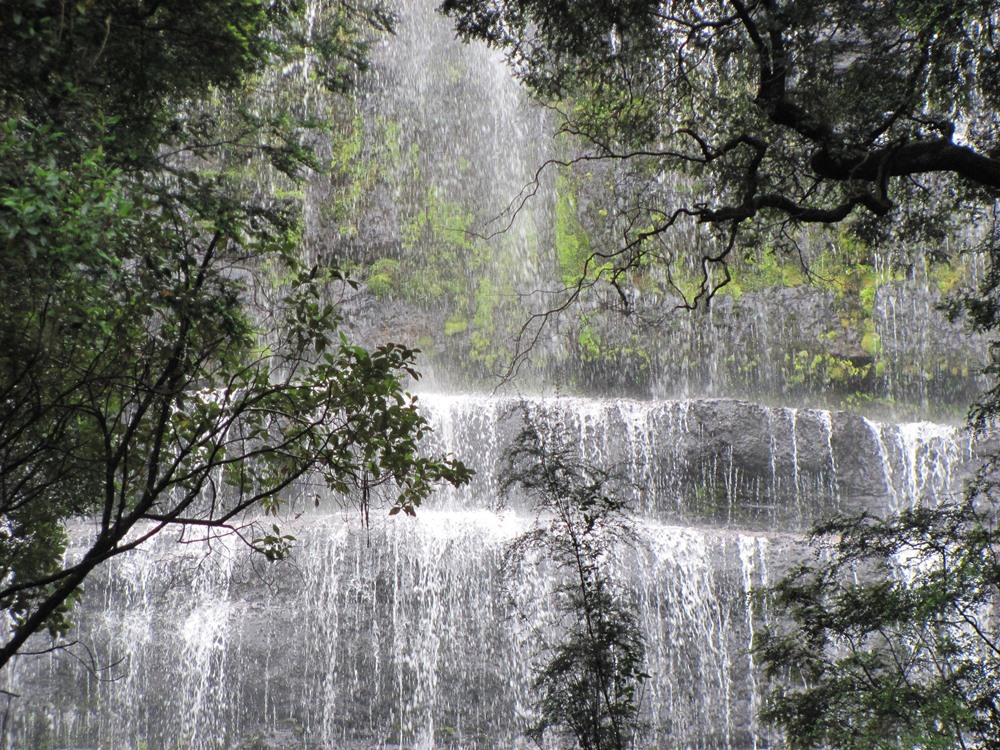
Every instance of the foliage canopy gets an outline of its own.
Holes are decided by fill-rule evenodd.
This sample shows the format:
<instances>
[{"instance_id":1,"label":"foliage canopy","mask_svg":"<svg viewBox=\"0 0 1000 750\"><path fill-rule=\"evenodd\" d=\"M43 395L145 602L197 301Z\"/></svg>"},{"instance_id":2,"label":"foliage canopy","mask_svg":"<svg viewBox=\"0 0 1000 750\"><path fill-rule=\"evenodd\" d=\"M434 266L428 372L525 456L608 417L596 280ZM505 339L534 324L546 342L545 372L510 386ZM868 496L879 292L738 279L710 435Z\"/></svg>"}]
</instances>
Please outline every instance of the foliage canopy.
<instances>
[{"instance_id":1,"label":"foliage canopy","mask_svg":"<svg viewBox=\"0 0 1000 750\"><path fill-rule=\"evenodd\" d=\"M780 615L755 643L755 654L776 683L762 717L780 727L794 748L964 748L982 750L996 748L1000 731L1000 639L996 619L996 594L1000 576L1000 533L993 518L965 502L935 508L914 508L887 518L868 516L837 518L814 530L815 562L799 565L768 593L769 605Z\"/></svg>"},{"instance_id":2,"label":"foliage canopy","mask_svg":"<svg viewBox=\"0 0 1000 750\"><path fill-rule=\"evenodd\" d=\"M653 266L664 274L663 292L691 308L704 303L729 282L728 261L764 246L800 253L807 226L843 225L873 246L921 243L932 256L948 253L945 237L958 236L955 246L986 251L992 263L979 291L955 303L955 314L968 311L975 326L992 331L1000 319L996 199L1000 188L998 109L1000 105L1000 56L996 54L999 8L989 0L859 2L835 0L730 0L714 3L667 0L588 0L570 3L535 0L443 0L441 7L465 39L482 39L505 53L515 74L553 111L561 130L583 149L563 163L604 171L612 193L609 237L591 250L588 269L569 290L575 298L583 288L603 287L626 312L642 308L633 283Z\"/></svg>"},{"instance_id":3,"label":"foliage canopy","mask_svg":"<svg viewBox=\"0 0 1000 750\"><path fill-rule=\"evenodd\" d=\"M392 488L392 510L411 513L439 480L462 483L469 471L451 458L421 456L418 443L429 429L402 383L416 374L413 350L392 344L369 351L353 345L338 330L337 288L351 283L334 267L305 267L298 258L300 208L275 187L292 185L315 160L305 142L312 124L307 114L281 105L281 67L339 89L363 66L364 38L390 20L379 7L334 2L317 6L308 20L305 2L96 0L72 4L35 0L15 0L0 7L0 443L0 602L5 618L0 668L37 632L66 633L68 612L93 568L170 526L185 537L233 533L271 560L286 555L293 538L270 523L265 531L245 515L250 510L272 514L295 498L299 481L322 478L330 489L367 510L374 487ZM83 551L67 556L67 524L78 518L93 519Z\"/></svg>"}]
</instances>

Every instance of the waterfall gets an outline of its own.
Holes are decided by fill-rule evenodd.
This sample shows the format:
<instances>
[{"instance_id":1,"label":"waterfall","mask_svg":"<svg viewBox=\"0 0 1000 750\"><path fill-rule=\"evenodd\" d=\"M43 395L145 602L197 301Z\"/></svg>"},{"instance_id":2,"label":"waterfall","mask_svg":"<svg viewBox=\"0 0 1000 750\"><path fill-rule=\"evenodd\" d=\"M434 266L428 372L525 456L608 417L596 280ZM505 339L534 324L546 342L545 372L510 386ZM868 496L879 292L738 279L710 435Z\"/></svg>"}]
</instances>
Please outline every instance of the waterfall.
<instances>
[{"instance_id":1,"label":"waterfall","mask_svg":"<svg viewBox=\"0 0 1000 750\"><path fill-rule=\"evenodd\" d=\"M88 583L75 652L91 664L54 654L19 659L3 687L23 696L8 719L8 747L180 748L202 750L237 748L527 748L522 732L532 716L532 662L537 658L538 628L549 627L551 569L541 557L505 567L506 548L534 520L518 497L501 504L496 493L507 443L525 417L558 423L588 460L622 469L624 487L633 487L637 543L617 552L611 568L637 608L649 659L641 707L653 748L766 748L770 738L753 720L764 690L748 649L760 616L746 601L751 588L767 583L793 557L801 530L835 500L845 507L875 507L956 493L973 462L971 440L960 429L926 424L882 424L840 413L767 407L733 400L641 401L559 398L518 399L426 394L419 398L435 427L433 449L460 452L479 473L472 486L438 496L414 518L382 519L366 530L353 514L331 509L304 514L286 527L299 540L292 562L269 565L248 557L232 537L182 545L165 536L105 566L101 577Z\"/></svg>"},{"instance_id":2,"label":"waterfall","mask_svg":"<svg viewBox=\"0 0 1000 750\"><path fill-rule=\"evenodd\" d=\"M496 496L504 448L525 418L558 423L587 462L621 474L635 510L644 517L669 522L768 530L802 530L831 513L901 507L918 502L934 502L958 495L973 463L974 445L966 430L953 426L928 423L880 423L846 412L769 406L733 399L706 399L653 401L559 397L523 399L424 394L419 403L437 427L431 442L435 449L466 456L477 473L471 488L444 493L436 501L462 507Z\"/></svg>"},{"instance_id":3,"label":"waterfall","mask_svg":"<svg viewBox=\"0 0 1000 750\"><path fill-rule=\"evenodd\" d=\"M399 33L376 49L370 90L358 100L362 190L345 198L319 178L308 187L307 250L315 261L334 255L354 262L368 288L344 303L346 323L362 344L394 339L425 350L421 365L440 392L421 392L419 402L434 429L426 450L454 453L478 472L469 486L440 492L411 518L372 516L372 527L327 502L282 522L297 541L292 560L271 565L252 557L233 536L180 544L167 534L105 565L87 584L71 650L21 657L0 678L0 688L18 696L0 704L0 749L209 750L513 749L531 747L524 734L536 711L532 683L540 639L551 623L552 568L541 555L507 565L504 553L534 522L529 498L499 492L510 441L527 418L559 427L585 462L615 474L635 515L636 542L616 550L608 565L638 614L648 660L640 707L650 747L666 750L738 750L770 747L774 739L754 718L767 690L748 649L765 616L748 603L750 590L770 583L795 557L806 528L832 513L900 508L956 496L976 465L977 446L964 429L930 422L893 423L820 407L826 394L788 385L795 363L810 363L816 341L839 341L822 325L839 320L834 294L801 287L747 291L740 302L721 295L704 317L674 315L655 331L637 332L619 320L599 330L613 358L595 363L580 353L580 322L567 314L536 343L534 379L517 387L642 397L496 397L451 392L449 385L494 386L499 353L539 299L517 294L561 285L552 235L553 185L543 184L534 200L494 224L548 156L546 117L526 103L498 56L483 48L459 46L431 0L398 1ZM895 280L878 288L873 307L887 369L878 376L878 395L889 402L914 394L923 405L954 390L965 399L985 346L937 322L931 294ZM510 220L511 230L485 241L473 232L488 234ZM923 373L917 360L931 349L936 360ZM375 268L390 268L377 286Z\"/></svg>"},{"instance_id":4,"label":"waterfall","mask_svg":"<svg viewBox=\"0 0 1000 750\"><path fill-rule=\"evenodd\" d=\"M543 109L530 104L497 51L458 43L447 20L434 13L437 0L396 0L398 32L375 48L372 71L347 138L355 155L335 168L355 177L355 191L318 178L311 184L307 209L307 241L311 259L337 258L352 263L371 293L356 296L345 316L354 333L369 341L398 340L423 350L421 366L427 378L444 388L492 390L512 351L512 339L531 314L559 305L565 278L555 224L561 205L576 208L570 220L593 248L614 249L619 233L597 219L616 203L611 187L617 176L588 161L577 170L537 169L549 160L571 160L574 146L551 138L557 126ZM575 313L550 321L521 372L518 388L661 398L736 397L825 406L857 398L885 409L915 407L918 414L950 419L963 412L985 383L980 376L987 344L937 309L943 293L917 258L907 257L902 270L874 251L857 284L836 277L828 287L806 285L796 256L771 261L793 271L787 281L746 279L739 294L722 292L702 314L669 314L679 300L645 291L635 295L637 316L608 315L598 289L577 301ZM693 238L666 234L671 253L683 259ZM976 259L954 276L974 285ZM822 256L828 243L816 238L812 250ZM643 317L657 320L652 328L632 324Z\"/></svg>"}]
</instances>

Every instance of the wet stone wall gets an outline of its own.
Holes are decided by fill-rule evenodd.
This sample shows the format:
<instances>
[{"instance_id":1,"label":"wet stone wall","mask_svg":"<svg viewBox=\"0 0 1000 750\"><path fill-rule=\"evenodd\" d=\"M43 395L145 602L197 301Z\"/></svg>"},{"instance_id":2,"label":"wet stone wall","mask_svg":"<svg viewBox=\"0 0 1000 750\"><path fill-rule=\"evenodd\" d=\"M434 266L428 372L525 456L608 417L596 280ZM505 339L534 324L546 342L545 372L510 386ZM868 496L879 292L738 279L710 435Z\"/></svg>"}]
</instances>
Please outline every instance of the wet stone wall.
<instances>
[{"instance_id":1,"label":"wet stone wall","mask_svg":"<svg viewBox=\"0 0 1000 750\"><path fill-rule=\"evenodd\" d=\"M106 750L322 750L343 748L521 748L534 711L532 672L560 631L552 614L557 575L543 554L505 565L510 543L535 522L527 497L499 498L498 491L511 440L527 419L563 435L593 466L617 469L634 505L635 544L619 547L606 562L640 621L650 677L643 687L642 714L649 727L648 746L668 750L767 747L770 739L754 720L765 689L748 649L764 615L749 605L747 593L773 579L800 553L803 528L832 509L889 508L957 493L974 462L971 439L958 428L927 423L881 424L840 412L769 407L733 400L662 401L523 399L423 395L420 399L435 428L433 449L454 451L479 471L471 487L438 496L414 518L375 516L370 530L351 512L325 502L282 527L298 539L293 559L273 566L249 556L233 537L180 545L167 536L111 563L88 582L74 647L67 652L20 658L0 686L20 696L6 707L1 748L98 748Z\"/></svg>"}]
</instances>

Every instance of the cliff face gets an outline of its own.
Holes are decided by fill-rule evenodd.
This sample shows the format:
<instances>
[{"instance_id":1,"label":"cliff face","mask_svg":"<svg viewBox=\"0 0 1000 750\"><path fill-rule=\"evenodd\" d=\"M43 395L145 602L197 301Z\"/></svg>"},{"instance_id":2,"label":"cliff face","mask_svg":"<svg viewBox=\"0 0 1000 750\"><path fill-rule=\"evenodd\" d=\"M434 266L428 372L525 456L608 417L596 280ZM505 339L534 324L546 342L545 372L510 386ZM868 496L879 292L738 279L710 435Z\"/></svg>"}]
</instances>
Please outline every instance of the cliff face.
<instances>
[{"instance_id":1,"label":"cliff face","mask_svg":"<svg viewBox=\"0 0 1000 750\"><path fill-rule=\"evenodd\" d=\"M978 389L986 345L937 310L944 296L978 280L976 258L945 265L926 262L919 248L882 257L838 235L803 236L801 258L764 246L732 263L730 283L695 311L676 309L696 293L697 271L682 259L700 238L680 232L663 251L675 261L669 281L665 266L631 275L620 293L598 283L565 312L534 329L531 315L559 306L568 286L588 278L587 258L617 242L611 216L618 175L607 169L537 167L548 159L572 157L571 146L553 142L545 113L527 104L497 58L481 48L460 46L429 0L400 2L398 33L376 51L369 87L347 111L309 102L331 125L320 147L331 169L308 184L303 252L312 262L342 264L362 284L340 290L346 330L364 344L394 341L423 349L420 402L434 429L428 450L453 452L478 472L470 486L433 497L414 520L373 515L371 529L335 506L323 487L302 487L286 529L299 539L292 562L261 569L229 537L179 545L166 538L108 566L88 590L78 632L82 662L63 653L23 658L1 686L24 697L4 716L9 747L77 747L308 750L324 748L521 748L532 709L532 678L554 576L543 558L509 567L505 550L533 522L527 497L500 497L501 467L525 416L550 423L578 447L581 460L616 474L637 520L636 544L616 550L610 563L639 615L649 661L643 716L651 728L650 748L762 748L772 742L755 718L763 692L748 646L762 614L749 605L748 592L771 581L799 554L804 529L835 512L893 509L958 495L982 448L956 426ZM508 389L559 397L495 398L455 393L492 391L518 350L518 334L532 355Z\"/></svg>"},{"instance_id":2,"label":"cliff face","mask_svg":"<svg viewBox=\"0 0 1000 750\"><path fill-rule=\"evenodd\" d=\"M492 390L519 351L531 348L515 387L525 391L552 389L581 394L647 397L734 396L769 402L855 408L870 413L961 419L970 400L984 387L985 342L937 309L948 296L976 284L983 271L978 258L930 247L892 247L876 252L843 231L802 230L784 249L763 245L732 255L728 281L710 302L693 311L678 308L693 300L701 283L699 257L709 239L694 226L677 226L643 265L618 278L618 290L607 283L602 257L622 247L621 199L641 176L605 163L571 162L587 150L568 137L554 137L551 117L521 93L500 57L476 45L462 45L429 2L400 2L397 34L375 50L372 71L350 110L312 102L332 128L321 149L331 168L308 185L304 252L318 263L341 263L363 286L344 301L348 328L367 343L395 339L423 350L423 370L442 387ZM674 174L649 178L650 202L670 206L691 190L690 181ZM535 315L558 307L581 280L586 290L571 307L539 329Z\"/></svg>"},{"instance_id":3,"label":"cliff face","mask_svg":"<svg viewBox=\"0 0 1000 750\"><path fill-rule=\"evenodd\" d=\"M764 616L747 598L753 587L765 585L802 554L802 532L809 523L837 511L884 508L943 498L960 491L962 478L975 467L975 446L960 429L927 423L881 424L842 412L768 407L738 400L642 401L572 398L501 399L476 396L423 395L420 399L435 431L433 450L454 451L479 472L470 487L437 496L412 519L373 513L371 528L333 506L321 488L305 488L292 506L302 517L282 523L298 538L291 562L262 567L231 537L178 545L166 537L108 566L87 592L77 634L88 663L56 654L19 660L7 688L21 695L6 724L12 747L138 747L239 748L420 747L463 748L527 747L523 732L532 710L534 665L546 640L560 636L553 617L554 564L541 553L512 559L507 554L514 539L535 524L530 497L498 494L506 456L525 419L561 433L584 461L611 471L634 513L634 543L616 547L604 563L638 617L648 660L642 718L650 724L649 748L734 748L769 741L755 719L764 686L747 649Z\"/></svg>"}]
</instances>

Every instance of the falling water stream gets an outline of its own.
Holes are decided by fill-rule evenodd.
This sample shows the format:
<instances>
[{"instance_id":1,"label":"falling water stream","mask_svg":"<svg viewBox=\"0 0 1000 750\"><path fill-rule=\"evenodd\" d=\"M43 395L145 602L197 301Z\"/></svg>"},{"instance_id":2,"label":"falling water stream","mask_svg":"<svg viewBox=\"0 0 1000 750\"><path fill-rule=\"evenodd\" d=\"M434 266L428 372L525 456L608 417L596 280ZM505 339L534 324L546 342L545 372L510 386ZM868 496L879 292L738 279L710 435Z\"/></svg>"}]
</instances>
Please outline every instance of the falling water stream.
<instances>
[{"instance_id":1,"label":"falling water stream","mask_svg":"<svg viewBox=\"0 0 1000 750\"><path fill-rule=\"evenodd\" d=\"M650 746L665 748L766 748L769 738L753 719L763 691L748 649L759 615L748 604L746 594L789 560L802 527L832 509L890 505L956 493L973 452L969 439L955 428L926 424L882 424L840 413L767 407L732 400L638 401L567 398L508 399L480 396L424 395L423 404L435 428L435 448L461 453L479 473L470 487L440 495L414 519L386 520L364 529L352 511L305 514L289 528L299 541L293 563L269 567L247 557L231 538L181 546L165 538L111 564L88 587L76 653L92 661L88 665L59 654L23 659L13 669L7 686L23 695L7 729L10 747L179 748L510 748L528 746L521 735L532 714L531 669L548 609L549 571L543 559L530 558L511 568L503 565L505 548L533 522L519 498L498 502L499 467L506 443L525 417L556 422L576 439L582 457L619 470L634 494L639 541L617 553L612 569L636 604L649 656L641 709L651 728Z\"/></svg>"},{"instance_id":2,"label":"falling water stream","mask_svg":"<svg viewBox=\"0 0 1000 750\"><path fill-rule=\"evenodd\" d=\"M832 512L901 507L956 495L974 463L975 446L960 428L927 422L885 423L842 411L765 405L731 398L628 399L551 397L517 398L427 391L418 397L434 429L428 450L454 452L478 472L469 487L440 493L415 518L378 518L366 529L353 511L326 503L286 522L298 542L292 561L272 566L250 557L232 537L179 545L165 536L113 561L88 583L73 650L21 658L1 678L0 687L20 696L6 705L0 749L201 750L320 750L374 748L528 748L524 732L533 715L532 671L549 618L552 569L540 556L505 565L505 550L533 521L527 498L500 495L501 470L513 436L526 418L559 425L586 462L617 473L634 513L637 541L618 550L609 564L638 612L648 660L640 707L651 748L764 749L774 741L754 719L765 689L748 647L764 616L747 602L750 589L767 583L793 559L806 527ZM422 176L450 194L468 192L475 173L489 215L518 193L539 159L544 117L527 107L499 60L482 49L458 47L428 1L401 3L399 37L387 42L374 67L385 100L372 101L373 112L403 121L402 144L417 143L432 157ZM503 250L511 284L530 277L544 211L526 211ZM351 238L353 243L399 253L400 237L385 229ZM438 101L455 94L460 68L478 71L460 88L484 101ZM473 171L453 165L476 160ZM453 57L433 56L439 46Z\"/></svg>"}]
</instances>

